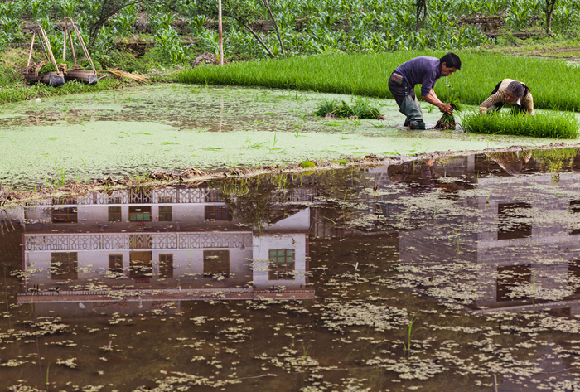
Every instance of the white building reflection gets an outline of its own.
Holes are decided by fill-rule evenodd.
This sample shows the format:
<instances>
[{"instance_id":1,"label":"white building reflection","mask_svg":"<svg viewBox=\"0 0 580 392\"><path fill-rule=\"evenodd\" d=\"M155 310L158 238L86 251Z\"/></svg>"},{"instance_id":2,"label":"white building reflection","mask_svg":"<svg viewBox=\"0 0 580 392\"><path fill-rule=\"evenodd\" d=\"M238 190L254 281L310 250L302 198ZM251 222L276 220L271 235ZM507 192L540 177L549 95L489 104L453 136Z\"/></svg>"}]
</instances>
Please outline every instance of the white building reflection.
<instances>
[{"instance_id":1,"label":"white building reflection","mask_svg":"<svg viewBox=\"0 0 580 392\"><path fill-rule=\"evenodd\" d=\"M282 299L313 299L315 291L308 285L308 233L310 225L310 207L299 205L289 209L287 204L280 218L260 228L244 226L214 189L177 187L160 189L133 189L108 192L95 192L79 197L51 198L11 213L23 223L23 291L18 297L18 303L35 303L36 313L65 311L66 307L84 313L134 309L139 312L189 300ZM294 200L301 199L305 195L295 195Z\"/></svg>"},{"instance_id":2,"label":"white building reflection","mask_svg":"<svg viewBox=\"0 0 580 392\"><path fill-rule=\"evenodd\" d=\"M533 175L526 175L541 168L541 163L531 154L511 154L475 155L448 159L444 162L414 162L402 165L372 169L367 173L367 184L378 184L378 192L367 192L367 202L371 213L382 216L383 227L403 227L399 232L399 255L401 279L414 282L417 293L448 303L462 304L466 309L479 313L502 311L548 311L554 315L571 317L580 313L580 204L580 176L577 156L567 158L559 172L547 170ZM403 187L391 192L393 183Z\"/></svg>"}]
</instances>

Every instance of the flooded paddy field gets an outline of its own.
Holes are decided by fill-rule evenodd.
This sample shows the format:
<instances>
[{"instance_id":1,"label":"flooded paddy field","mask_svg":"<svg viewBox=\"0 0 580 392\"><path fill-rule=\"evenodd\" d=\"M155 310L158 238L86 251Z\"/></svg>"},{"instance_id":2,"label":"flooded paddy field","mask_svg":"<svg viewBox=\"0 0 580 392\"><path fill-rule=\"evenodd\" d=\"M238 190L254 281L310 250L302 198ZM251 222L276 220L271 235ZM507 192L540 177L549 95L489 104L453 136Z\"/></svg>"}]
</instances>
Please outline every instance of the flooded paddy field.
<instances>
[{"instance_id":1,"label":"flooded paddy field","mask_svg":"<svg viewBox=\"0 0 580 392\"><path fill-rule=\"evenodd\" d=\"M580 389L580 242L580 153L575 149L494 152L311 173L264 175L251 178L204 182L194 186L140 187L94 191L81 195L52 197L4 207L0 214L0 259L3 267L0 301L0 389L12 391L214 390L237 391L571 391Z\"/></svg>"},{"instance_id":2,"label":"flooded paddy field","mask_svg":"<svg viewBox=\"0 0 580 392\"><path fill-rule=\"evenodd\" d=\"M537 146L549 144L554 140L430 131L408 132L398 128L404 120L393 100L368 100L385 115L385 120L322 120L313 114L319 103L326 99L343 99L348 103L352 97L305 92L243 88L181 85L135 86L121 91L111 91L62 97L45 98L16 104L5 104L0 107L0 147L3 152L0 162L0 180L5 188L27 189L59 185L72 181L84 183L97 179L133 177L154 171L181 171L192 168L208 171L217 171L235 167L253 168L267 166L282 166L306 161L323 162L361 157L371 154L381 157L418 154L439 151L475 151L487 148L506 148L514 145ZM425 103L425 121L434 125L441 116L438 110L429 110Z\"/></svg>"}]
</instances>

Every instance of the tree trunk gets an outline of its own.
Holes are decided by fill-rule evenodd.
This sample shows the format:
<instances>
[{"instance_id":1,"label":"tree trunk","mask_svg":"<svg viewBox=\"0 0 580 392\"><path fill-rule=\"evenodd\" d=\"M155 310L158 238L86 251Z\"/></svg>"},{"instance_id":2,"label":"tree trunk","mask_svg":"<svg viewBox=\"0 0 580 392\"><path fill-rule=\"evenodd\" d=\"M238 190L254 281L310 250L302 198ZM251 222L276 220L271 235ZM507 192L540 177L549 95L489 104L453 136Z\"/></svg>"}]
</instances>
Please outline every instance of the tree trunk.
<instances>
[{"instance_id":1,"label":"tree trunk","mask_svg":"<svg viewBox=\"0 0 580 392\"><path fill-rule=\"evenodd\" d=\"M274 16L268 3L268 0L263 0L263 2L268 11L273 23L273 25L276 31L279 43L280 43L282 53L285 58L287 56L286 55L284 47L279 31L278 25Z\"/></svg>"},{"instance_id":2,"label":"tree trunk","mask_svg":"<svg viewBox=\"0 0 580 392\"><path fill-rule=\"evenodd\" d=\"M223 39L222 18L222 7L221 0L219 0L218 3L218 20L219 28L218 26L219 34L219 65L223 67L224 61Z\"/></svg>"},{"instance_id":3,"label":"tree trunk","mask_svg":"<svg viewBox=\"0 0 580 392\"><path fill-rule=\"evenodd\" d=\"M552 17L555 5L555 4L557 0L545 0L546 2L546 8L544 9L546 16L546 34L551 35L551 27Z\"/></svg>"},{"instance_id":4,"label":"tree trunk","mask_svg":"<svg viewBox=\"0 0 580 392\"><path fill-rule=\"evenodd\" d=\"M252 33L252 34L258 41L261 45L268 53L272 58L276 57L274 54L266 44L252 28L240 18L235 18L236 20L248 30Z\"/></svg>"},{"instance_id":5,"label":"tree trunk","mask_svg":"<svg viewBox=\"0 0 580 392\"><path fill-rule=\"evenodd\" d=\"M416 20L417 22L416 27L416 31L419 31L423 26L426 20L428 11L427 6L427 0L417 0L416 3ZM421 14L422 11L423 15L423 16L421 21L419 21Z\"/></svg>"},{"instance_id":6,"label":"tree trunk","mask_svg":"<svg viewBox=\"0 0 580 392\"><path fill-rule=\"evenodd\" d=\"M121 1L111 0L103 0L100 11L98 16L94 23L91 23L88 31L89 41L88 46L93 47L98 35L100 30L109 20L112 17L122 9L126 7L140 2L140 0Z\"/></svg>"}]
</instances>

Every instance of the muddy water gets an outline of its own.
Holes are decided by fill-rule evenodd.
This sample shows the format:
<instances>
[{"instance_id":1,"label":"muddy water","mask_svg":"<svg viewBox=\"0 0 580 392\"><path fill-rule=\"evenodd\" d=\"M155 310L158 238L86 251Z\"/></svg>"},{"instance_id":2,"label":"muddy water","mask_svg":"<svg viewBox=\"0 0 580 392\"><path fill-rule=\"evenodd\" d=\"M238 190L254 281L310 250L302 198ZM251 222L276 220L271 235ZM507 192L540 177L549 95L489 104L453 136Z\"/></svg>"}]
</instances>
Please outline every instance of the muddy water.
<instances>
[{"instance_id":1,"label":"muddy water","mask_svg":"<svg viewBox=\"0 0 580 392\"><path fill-rule=\"evenodd\" d=\"M318 174L265 176L248 180L206 183L196 187L135 188L48 199L3 210L0 216L2 279L0 331L0 390L126 391L130 390L323 391L571 391L580 388L580 328L578 299L580 291L580 155L576 149L483 154L362 169L351 168Z\"/></svg>"},{"instance_id":2,"label":"muddy water","mask_svg":"<svg viewBox=\"0 0 580 392\"><path fill-rule=\"evenodd\" d=\"M349 103L352 96L278 90L180 85L157 85L131 88L122 90L48 98L0 106L0 152L0 181L6 187L31 190L35 187L59 186L72 181L83 183L110 177L117 179L140 176L145 172L161 170L179 172L189 168L196 168L206 171L218 171L235 167L251 168L294 164L306 161L328 161L363 157L368 154L384 157L439 151L481 150L487 148L504 148L516 145L539 146L562 141L504 136L466 134L461 132L408 132L398 127L404 119L393 100L370 99L368 104L378 108L387 120L323 120L314 115L317 105L326 99L343 99ZM439 113L424 106L425 121L434 124L440 117Z\"/></svg>"}]
</instances>

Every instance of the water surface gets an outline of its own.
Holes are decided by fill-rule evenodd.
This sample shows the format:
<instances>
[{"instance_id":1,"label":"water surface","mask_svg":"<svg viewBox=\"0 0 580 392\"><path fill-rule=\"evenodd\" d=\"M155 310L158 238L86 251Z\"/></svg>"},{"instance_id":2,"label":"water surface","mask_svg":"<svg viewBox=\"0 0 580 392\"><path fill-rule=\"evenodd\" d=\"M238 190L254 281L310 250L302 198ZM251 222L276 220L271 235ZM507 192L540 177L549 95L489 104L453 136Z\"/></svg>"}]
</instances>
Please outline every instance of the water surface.
<instances>
[{"instance_id":1,"label":"water surface","mask_svg":"<svg viewBox=\"0 0 580 392\"><path fill-rule=\"evenodd\" d=\"M364 391L571 391L580 388L580 329L578 300L580 291L580 156L575 149L482 154L361 169L353 168L316 174L263 176L252 179L217 181L193 187L133 188L68 197L56 197L3 210L0 225L2 276L0 332L0 387L6 390L89 390Z\"/></svg>"}]
</instances>

